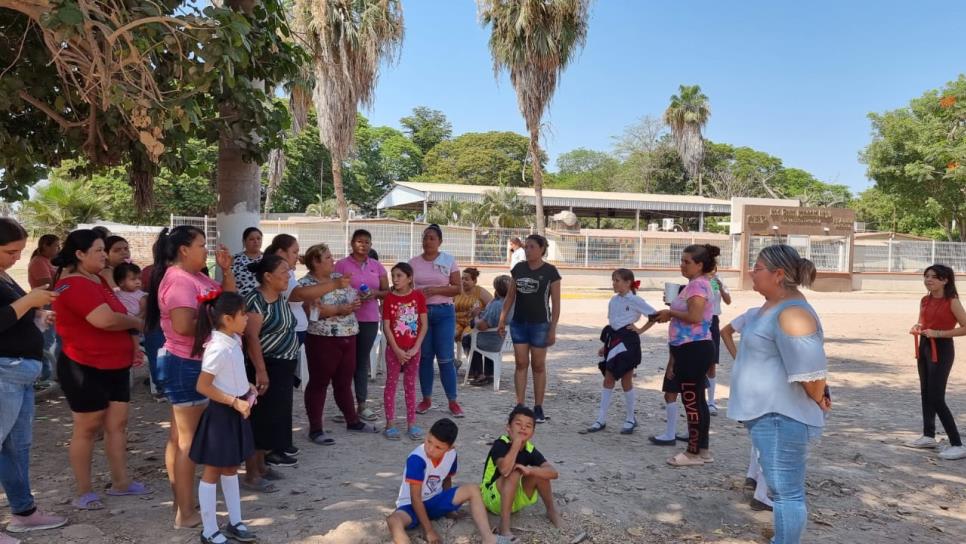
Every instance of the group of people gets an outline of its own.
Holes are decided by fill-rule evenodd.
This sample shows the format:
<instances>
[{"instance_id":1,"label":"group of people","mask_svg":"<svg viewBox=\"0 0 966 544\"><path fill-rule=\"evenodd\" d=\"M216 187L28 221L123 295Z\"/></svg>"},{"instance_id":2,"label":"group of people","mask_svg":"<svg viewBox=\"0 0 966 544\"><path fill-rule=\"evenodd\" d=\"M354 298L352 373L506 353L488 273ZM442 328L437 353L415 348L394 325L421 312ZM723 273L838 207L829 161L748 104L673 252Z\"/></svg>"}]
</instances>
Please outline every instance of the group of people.
<instances>
[{"instance_id":1,"label":"group of people","mask_svg":"<svg viewBox=\"0 0 966 544\"><path fill-rule=\"evenodd\" d=\"M537 234L513 242L511 273L494 279L495 297L478 285L479 270L459 268L455 258L442 250L443 230L435 224L424 229L421 254L392 266L389 275L373 250L370 232L354 231L349 255L338 261L325 243L302 249L291 235L278 234L263 252L263 234L254 226L243 233L244 251L232 256L224 246L215 251L216 274L210 274L207 239L201 230L186 225L162 231L153 247L153 262L143 269L132 263L128 242L101 229L75 230L64 239L42 236L28 266L29 294L7 274L25 248L28 233L12 219L0 218L0 478L14 517L6 530L13 533L60 527L68 518L38 511L30 491L28 468L35 380L55 372L74 419L69 454L75 485L75 509L103 509L102 495L93 488L91 470L94 442L103 436L111 481L108 496L139 496L155 491L127 474L126 451L131 368L148 361L153 386L172 408L165 463L174 499L174 527L202 527L202 543L255 540L241 518L240 489L270 494L284 476L272 467L296 465L300 449L293 443L293 395L297 382L303 379L309 442L331 446L336 440L324 427L323 409L330 384L340 414L336 417L350 432L377 433L377 407L368 402L368 358L381 328L387 343L382 435L389 441L403 438L394 412L400 376L406 408L406 437L420 443L407 460L396 510L386 521L396 543L409 541L405 531L421 525L429 542L439 541L431 522L468 502L485 541L511 542L510 514L543 499L551 522L559 523L549 485L559 474L531 443L536 424L546 422L547 351L556 341L560 310L561 275L545 258L549 243ZM603 381L598 417L583 433L604 431L614 386L620 381L627 409L621 434L636 430L634 373L641 361L640 333L667 322L669 354L664 383L668 427L649 439L656 445L688 444L667 462L675 467L700 467L713 462L709 439L716 363L722 342L735 359L727 416L746 425L752 441L748 480L756 489L753 507L774 509L777 544L798 542L805 528L805 466L809 442L819 434L831 407L821 322L799 288L815 280L815 267L789 246L775 245L761 250L750 276L764 303L743 313L719 331L720 305L731 297L717 273L718 247L692 244L682 252L681 273L689 282L659 311L639 297L633 271L616 269L599 356ZM467 350L472 336L481 352L499 352L508 331L513 344L516 400L504 434L492 444L480 485L454 488L456 423L443 417L424 433L415 416L431 411L437 368L451 418L464 417L458 400L456 342ZM966 457L943 393L953 360L952 337L966 334L966 317L949 268L936 264L925 271L926 289L914 333L922 388L923 436L910 447L936 448L934 417L939 416L952 446L939 454L947 460ZM467 361L475 385L493 383L493 363L476 354ZM221 485L230 520L219 527L215 513L217 484ZM685 408L688 432L677 436L678 396ZM489 531L485 510L501 516L496 536ZM298 359L304 345L308 376L299 376ZM532 373L533 405L526 406L528 377ZM294 270L300 262L308 271L301 279ZM17 542L0 533L0 544ZM205 467L195 488L198 464Z\"/></svg>"}]
</instances>

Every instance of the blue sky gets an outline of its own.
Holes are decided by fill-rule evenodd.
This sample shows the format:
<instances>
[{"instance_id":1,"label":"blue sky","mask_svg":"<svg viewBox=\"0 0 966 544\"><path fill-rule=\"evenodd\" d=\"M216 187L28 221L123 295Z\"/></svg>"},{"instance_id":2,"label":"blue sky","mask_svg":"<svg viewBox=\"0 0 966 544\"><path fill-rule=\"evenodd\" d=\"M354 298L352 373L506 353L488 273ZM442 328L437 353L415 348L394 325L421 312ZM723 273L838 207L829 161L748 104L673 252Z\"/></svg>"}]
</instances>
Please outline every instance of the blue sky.
<instances>
[{"instance_id":1,"label":"blue sky","mask_svg":"<svg viewBox=\"0 0 966 544\"><path fill-rule=\"evenodd\" d=\"M852 0L798 2L775 0L687 1L599 0L593 3L586 47L564 74L550 108L543 143L551 158L578 147L607 151L626 125L645 115L659 116L680 84L699 84L710 99L712 115L705 134L711 140L756 148L781 158L787 166L805 169L825 181L846 184L857 192L871 186L857 155L871 139L867 114L901 107L928 89L940 87L966 70L966 50L959 27L966 18L966 3L959 0L934 1ZM488 31L479 25L473 0L404 0L406 37L398 64L383 68L372 111L363 111L375 124L394 126L417 105L443 110L452 123L455 134L472 131L509 130L526 133L507 76L494 80L487 43Z\"/></svg>"}]
</instances>

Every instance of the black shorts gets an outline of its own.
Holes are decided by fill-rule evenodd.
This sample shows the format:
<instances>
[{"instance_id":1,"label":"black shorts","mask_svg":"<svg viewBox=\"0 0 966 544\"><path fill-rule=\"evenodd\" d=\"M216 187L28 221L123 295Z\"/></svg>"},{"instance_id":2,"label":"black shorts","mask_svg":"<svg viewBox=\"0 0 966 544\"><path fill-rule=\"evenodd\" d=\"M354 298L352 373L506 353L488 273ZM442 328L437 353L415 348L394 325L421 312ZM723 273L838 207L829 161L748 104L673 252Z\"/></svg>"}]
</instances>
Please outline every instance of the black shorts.
<instances>
[{"instance_id":1,"label":"black shorts","mask_svg":"<svg viewBox=\"0 0 966 544\"><path fill-rule=\"evenodd\" d=\"M77 413L86 413L95 412L107 409L110 402L130 402L130 369L104 370L81 364L71 359L61 351L58 356L57 367L57 374L60 385L67 399L71 411Z\"/></svg>"}]
</instances>

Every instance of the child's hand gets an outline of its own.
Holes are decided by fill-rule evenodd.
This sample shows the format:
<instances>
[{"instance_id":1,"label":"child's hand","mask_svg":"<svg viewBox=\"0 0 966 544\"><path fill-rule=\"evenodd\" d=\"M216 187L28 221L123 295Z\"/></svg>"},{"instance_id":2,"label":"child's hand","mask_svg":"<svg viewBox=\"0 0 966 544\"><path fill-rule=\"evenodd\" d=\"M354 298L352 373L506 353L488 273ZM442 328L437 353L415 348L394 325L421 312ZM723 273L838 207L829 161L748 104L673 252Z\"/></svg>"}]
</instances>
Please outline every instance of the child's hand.
<instances>
[{"instance_id":1,"label":"child's hand","mask_svg":"<svg viewBox=\"0 0 966 544\"><path fill-rule=\"evenodd\" d=\"M440 537L433 527L429 527L425 529L425 539L428 544L441 544L441 539Z\"/></svg>"},{"instance_id":2,"label":"child's hand","mask_svg":"<svg viewBox=\"0 0 966 544\"><path fill-rule=\"evenodd\" d=\"M233 408L237 411L246 419L249 417L251 409L250 403L241 398L236 398L232 404Z\"/></svg>"},{"instance_id":3,"label":"child's hand","mask_svg":"<svg viewBox=\"0 0 966 544\"><path fill-rule=\"evenodd\" d=\"M405 351L398 347L392 347L393 351L396 356L403 365L404 365L408 362L410 358L409 354Z\"/></svg>"},{"instance_id":4,"label":"child's hand","mask_svg":"<svg viewBox=\"0 0 966 544\"><path fill-rule=\"evenodd\" d=\"M409 349L404 352L406 356L407 360L412 360L418 352L419 348L415 346L414 347Z\"/></svg>"},{"instance_id":5,"label":"child's hand","mask_svg":"<svg viewBox=\"0 0 966 544\"><path fill-rule=\"evenodd\" d=\"M602 357L606 352L605 346L604 348L603 346L599 348L597 354Z\"/></svg>"},{"instance_id":6,"label":"child's hand","mask_svg":"<svg viewBox=\"0 0 966 544\"><path fill-rule=\"evenodd\" d=\"M533 471L532 467L527 466L520 464L516 464L514 468L515 470L519 470L523 476L529 476L531 475Z\"/></svg>"}]
</instances>

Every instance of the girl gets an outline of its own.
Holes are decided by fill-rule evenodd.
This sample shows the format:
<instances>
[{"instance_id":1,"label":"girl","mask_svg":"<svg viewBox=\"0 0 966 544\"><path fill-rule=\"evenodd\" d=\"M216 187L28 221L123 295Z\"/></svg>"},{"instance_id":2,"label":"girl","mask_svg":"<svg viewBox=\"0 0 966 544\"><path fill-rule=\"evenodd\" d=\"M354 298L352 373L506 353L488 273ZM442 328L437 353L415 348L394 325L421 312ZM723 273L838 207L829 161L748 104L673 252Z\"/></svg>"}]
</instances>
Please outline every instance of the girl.
<instances>
[{"instance_id":1,"label":"girl","mask_svg":"<svg viewBox=\"0 0 966 544\"><path fill-rule=\"evenodd\" d=\"M921 299L919 320L910 331L916 338L916 353L920 379L923 420L923 436L906 445L913 448L936 448L938 444L935 439L935 418L938 416L947 434L951 447L938 454L942 459L955 460L966 458L966 448L964 448L951 411L945 401L945 389L954 359L953 337L966 335L966 312L958 297L953 270L946 266L937 264L927 268L924 273L924 285L929 293Z\"/></svg>"},{"instance_id":2,"label":"girl","mask_svg":"<svg viewBox=\"0 0 966 544\"><path fill-rule=\"evenodd\" d=\"M731 305L731 296L721 279L717 274L717 268L708 275L708 277L712 290L711 302L713 309L713 314L711 326L711 334L714 345L714 358L707 375L708 386L707 387L707 395L710 414L715 417L718 413L715 400L716 370L719 360L721 337L720 328L720 316L722 312L721 303Z\"/></svg>"},{"instance_id":3,"label":"girl","mask_svg":"<svg viewBox=\"0 0 966 544\"><path fill-rule=\"evenodd\" d=\"M639 335L649 329L655 322L649 317L657 311L635 293L641 282L635 280L633 272L628 269L621 268L614 271L612 275L613 289L615 293L608 305L608 324L601 333L601 341L605 344L598 350L598 355L606 358L598 365L604 376L598 419L584 431L590 433L598 432L606 427L606 414L616 380L620 378L625 397L626 418L620 434L631 434L638 425L634 412L635 406L635 393L633 387L633 369L639 365L641 360L641 349ZM648 322L638 329L635 325L642 316L649 316Z\"/></svg>"},{"instance_id":4,"label":"girl","mask_svg":"<svg viewBox=\"0 0 966 544\"><path fill-rule=\"evenodd\" d=\"M201 538L202 544L224 544L230 538L243 542L253 542L256 536L242 523L237 467L254 451L254 440L248 417L256 396L256 389L247 380L240 334L244 333L248 320L245 299L236 293L214 291L199 297L197 327L192 356L203 355L201 372L196 383L196 390L210 400L195 433L189 454L193 462L204 466L198 492L203 527ZM216 492L219 478L230 521L219 531L216 514Z\"/></svg>"},{"instance_id":5,"label":"girl","mask_svg":"<svg viewBox=\"0 0 966 544\"><path fill-rule=\"evenodd\" d=\"M393 288L385 298L383 308L383 328L389 349L385 351L386 363L386 384L384 390L384 408L387 423L384 434L387 439L396 440L400 439L400 434L394 423L396 390L398 375L404 373L404 390L408 435L413 441L423 440L423 431L415 425L416 406L415 397L415 382L419 371L420 359L420 347L427 333L428 325L428 312L425 298L422 292L414 289L413 270L409 263L396 263L391 272Z\"/></svg>"}]
</instances>

